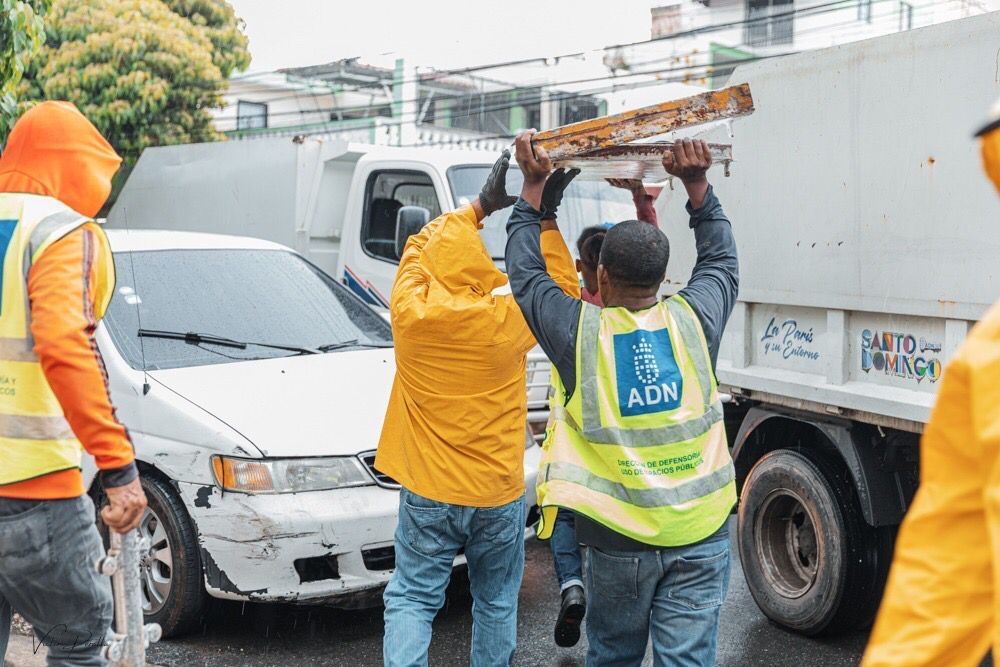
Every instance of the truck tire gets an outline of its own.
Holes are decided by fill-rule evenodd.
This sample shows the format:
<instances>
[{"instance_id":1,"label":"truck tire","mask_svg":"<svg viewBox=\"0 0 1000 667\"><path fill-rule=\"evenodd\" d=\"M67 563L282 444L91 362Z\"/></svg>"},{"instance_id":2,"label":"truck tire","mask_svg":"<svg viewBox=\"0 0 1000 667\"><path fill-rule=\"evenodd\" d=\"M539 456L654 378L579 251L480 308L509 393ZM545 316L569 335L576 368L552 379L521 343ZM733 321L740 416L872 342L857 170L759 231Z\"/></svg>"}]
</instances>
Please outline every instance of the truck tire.
<instances>
[{"instance_id":1,"label":"truck tire","mask_svg":"<svg viewBox=\"0 0 1000 667\"><path fill-rule=\"evenodd\" d=\"M202 567L197 536L183 503L167 482L153 475L141 474L140 481L149 503L139 525L140 536L150 537L151 545L149 553L141 556L140 573L145 623L159 623L166 638L182 635L190 631L200 623L207 596L203 585ZM98 513L98 525L107 546L107 530ZM106 497L101 492L99 506L106 504Z\"/></svg>"},{"instance_id":2,"label":"truck tire","mask_svg":"<svg viewBox=\"0 0 1000 667\"><path fill-rule=\"evenodd\" d=\"M831 635L868 625L876 613L888 571L894 529L873 528L865 522L847 472L822 456L783 449L765 454L749 472L742 491L738 517L738 545L746 583L759 608L773 622L806 636Z\"/></svg>"}]
</instances>

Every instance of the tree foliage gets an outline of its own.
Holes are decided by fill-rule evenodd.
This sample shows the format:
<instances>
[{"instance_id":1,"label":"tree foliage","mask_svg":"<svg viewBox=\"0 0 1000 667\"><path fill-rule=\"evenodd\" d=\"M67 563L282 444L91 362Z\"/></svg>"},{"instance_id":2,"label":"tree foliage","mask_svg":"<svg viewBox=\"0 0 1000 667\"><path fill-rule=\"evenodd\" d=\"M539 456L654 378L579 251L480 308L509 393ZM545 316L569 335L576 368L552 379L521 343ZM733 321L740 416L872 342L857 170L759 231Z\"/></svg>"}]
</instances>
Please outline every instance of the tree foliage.
<instances>
[{"instance_id":1,"label":"tree foliage","mask_svg":"<svg viewBox=\"0 0 1000 667\"><path fill-rule=\"evenodd\" d=\"M5 136L17 113L15 93L31 58L42 45L45 37L43 17L51 5L52 0L0 0L0 139Z\"/></svg>"},{"instance_id":2,"label":"tree foliage","mask_svg":"<svg viewBox=\"0 0 1000 667\"><path fill-rule=\"evenodd\" d=\"M22 107L42 99L72 100L128 161L134 161L146 146L216 140L219 136L212 126L210 108L221 108L225 79L233 70L250 64L246 38L231 6L223 0L54 0L47 22L45 47L32 62L22 85Z\"/></svg>"},{"instance_id":3,"label":"tree foliage","mask_svg":"<svg viewBox=\"0 0 1000 667\"><path fill-rule=\"evenodd\" d=\"M243 20L237 17L233 8L228 2L220 0L164 0L172 11L188 19L195 25L201 27L213 46L213 61L220 70L223 77L228 78L233 72L246 69L250 63L247 38L243 31L244 25Z\"/></svg>"}]
</instances>

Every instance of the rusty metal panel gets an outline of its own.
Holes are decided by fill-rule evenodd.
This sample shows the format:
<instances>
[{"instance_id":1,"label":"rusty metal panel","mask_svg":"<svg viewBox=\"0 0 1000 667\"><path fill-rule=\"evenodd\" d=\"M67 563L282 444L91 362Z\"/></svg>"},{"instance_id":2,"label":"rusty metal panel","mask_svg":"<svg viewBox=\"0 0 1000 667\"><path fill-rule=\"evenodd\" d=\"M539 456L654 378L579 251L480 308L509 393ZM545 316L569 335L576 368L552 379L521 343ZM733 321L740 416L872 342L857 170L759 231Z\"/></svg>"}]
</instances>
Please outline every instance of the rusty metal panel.
<instances>
[{"instance_id":1,"label":"rusty metal panel","mask_svg":"<svg viewBox=\"0 0 1000 667\"><path fill-rule=\"evenodd\" d=\"M755 108L748 83L737 86L670 101L614 115L584 121L537 133L533 140L533 145L543 147L554 161L661 135L683 128L718 120L733 118L751 114Z\"/></svg>"},{"instance_id":2,"label":"rusty metal panel","mask_svg":"<svg viewBox=\"0 0 1000 667\"><path fill-rule=\"evenodd\" d=\"M631 178L651 182L662 181L669 178L662 166L662 155L673 146L673 142L654 142L607 147L587 154L569 157L555 162L555 166L569 169L576 168L581 170L580 178L586 180L601 180L609 178ZM728 174L729 165L733 159L731 145L710 143L709 148L711 152L714 165L722 165Z\"/></svg>"}]
</instances>

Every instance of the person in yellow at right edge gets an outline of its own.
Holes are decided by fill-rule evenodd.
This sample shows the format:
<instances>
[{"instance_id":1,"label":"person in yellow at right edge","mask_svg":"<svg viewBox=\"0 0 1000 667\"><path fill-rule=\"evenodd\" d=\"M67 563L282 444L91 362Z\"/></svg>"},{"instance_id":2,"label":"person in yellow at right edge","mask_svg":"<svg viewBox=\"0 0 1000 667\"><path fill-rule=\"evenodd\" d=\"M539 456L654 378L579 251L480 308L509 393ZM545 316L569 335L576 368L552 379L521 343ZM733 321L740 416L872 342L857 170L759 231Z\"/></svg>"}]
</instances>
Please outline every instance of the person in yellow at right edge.
<instances>
[{"instance_id":1,"label":"person in yellow at right edge","mask_svg":"<svg viewBox=\"0 0 1000 667\"><path fill-rule=\"evenodd\" d=\"M973 329L945 370L936 402L921 442L921 483L900 529L893 564L877 620L862 662L862 667L905 667L912 666L977 667L989 650L1000 648L1000 302L993 307ZM992 111L992 120L975 134L980 138L983 168L1000 194L1000 100Z\"/></svg>"},{"instance_id":2,"label":"person in yellow at right edge","mask_svg":"<svg viewBox=\"0 0 1000 667\"><path fill-rule=\"evenodd\" d=\"M512 295L494 292L507 286L507 277L495 266L478 233L484 218L511 205L518 199L505 193L510 151L503 151L475 202L434 219L406 243L391 296L390 305L397 369L377 453L376 468L402 484L395 542L395 569L384 594L385 612L384 663L389 667L426 665L433 619L441 607L456 556L464 550L473 600L473 622L470 663L474 667L496 667L512 663L516 645L517 601L524 568L525 486L523 467L527 420L526 354L536 343ZM549 219L545 220L542 244L549 274L569 294L580 295L574 263L553 218L564 190L577 172L554 174L546 191Z\"/></svg>"},{"instance_id":3,"label":"person in yellow at right edge","mask_svg":"<svg viewBox=\"0 0 1000 667\"><path fill-rule=\"evenodd\" d=\"M93 568L104 547L95 525L95 508L85 490L80 469L83 449L94 456L110 506L100 513L109 528L123 534L138 525L146 505L128 433L116 417L110 400L105 369L93 335L114 290L114 267L108 240L93 219L111 192L111 180L122 161L96 128L69 102L46 101L30 109L16 122L0 157L0 459L0 664L7 645L12 608L32 624L38 642L48 647L48 664L63 667L99 667L106 664L101 653L112 618L111 582Z\"/></svg>"}]
</instances>

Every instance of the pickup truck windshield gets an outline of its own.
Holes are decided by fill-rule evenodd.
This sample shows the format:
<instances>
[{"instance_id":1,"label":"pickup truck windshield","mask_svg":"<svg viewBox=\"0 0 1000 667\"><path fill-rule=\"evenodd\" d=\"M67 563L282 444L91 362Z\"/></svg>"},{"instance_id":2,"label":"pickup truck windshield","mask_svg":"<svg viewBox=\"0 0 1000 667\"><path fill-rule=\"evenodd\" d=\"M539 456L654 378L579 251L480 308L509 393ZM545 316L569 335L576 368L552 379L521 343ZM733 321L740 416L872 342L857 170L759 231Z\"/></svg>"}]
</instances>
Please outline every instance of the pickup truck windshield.
<instances>
[{"instance_id":1,"label":"pickup truck windshield","mask_svg":"<svg viewBox=\"0 0 1000 667\"><path fill-rule=\"evenodd\" d=\"M206 250L173 250L115 253L117 280L116 292L103 322L119 352L134 369L156 370L296 355L292 349L274 349L253 344L240 346L212 344L212 337L238 342L249 341L282 347L333 352L392 345L391 330L385 320L357 299L351 293L297 255L283 250L214 249ZM203 335L182 336L147 335L151 332L196 332Z\"/></svg>"},{"instance_id":2,"label":"pickup truck windshield","mask_svg":"<svg viewBox=\"0 0 1000 667\"><path fill-rule=\"evenodd\" d=\"M582 181L577 179L568 187L558 211L559 227L572 253L576 254L575 242L582 230L588 226L610 222L614 223L635 218L635 210L630 194L624 190L612 187L603 181ZM456 207L466 205L477 197L493 165L464 165L448 169L448 177ZM495 260L503 261L506 243L505 226L510 213L509 209L494 213L485 219L481 235L488 251ZM523 175L512 163L507 180L507 192L514 194L519 194L523 183Z\"/></svg>"}]
</instances>

